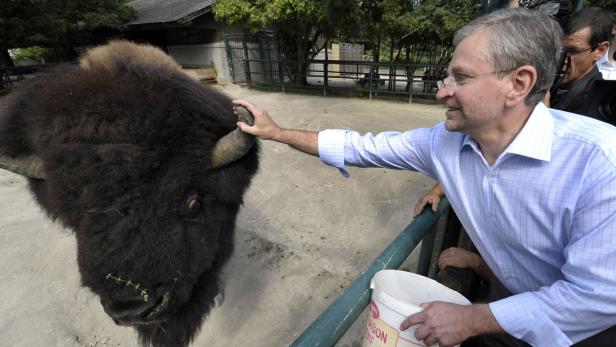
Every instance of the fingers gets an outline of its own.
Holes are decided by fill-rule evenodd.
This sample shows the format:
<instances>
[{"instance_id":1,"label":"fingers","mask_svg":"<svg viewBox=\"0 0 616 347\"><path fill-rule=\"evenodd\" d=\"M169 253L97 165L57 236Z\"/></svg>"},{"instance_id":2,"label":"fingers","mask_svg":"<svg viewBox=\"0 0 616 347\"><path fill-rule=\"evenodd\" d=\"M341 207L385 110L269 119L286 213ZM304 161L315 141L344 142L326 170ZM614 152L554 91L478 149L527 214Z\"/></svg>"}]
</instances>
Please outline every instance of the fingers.
<instances>
[{"instance_id":1,"label":"fingers","mask_svg":"<svg viewBox=\"0 0 616 347\"><path fill-rule=\"evenodd\" d=\"M428 347L437 343L438 343L438 340L430 336L433 333L432 328L425 324L425 311L421 311L406 318L402 323L400 327L401 330L405 330L414 325L419 325L415 331L415 337L416 339L424 342ZM424 303L418 306L425 310L430 307L432 303Z\"/></svg>"},{"instance_id":2,"label":"fingers","mask_svg":"<svg viewBox=\"0 0 616 347\"><path fill-rule=\"evenodd\" d=\"M432 195L428 195L419 199L419 200L415 208L414 214L414 218L415 217L420 214L427 204L431 204L432 211L436 213L438 209L438 205L440 200L440 197Z\"/></svg>"},{"instance_id":3,"label":"fingers","mask_svg":"<svg viewBox=\"0 0 616 347\"><path fill-rule=\"evenodd\" d=\"M425 199L421 198L416 205L414 212L414 217L418 216L424 208L427 203L427 202Z\"/></svg>"},{"instance_id":4,"label":"fingers","mask_svg":"<svg viewBox=\"0 0 616 347\"><path fill-rule=\"evenodd\" d=\"M425 340L431 333L431 329L426 326L427 325L421 324L423 325L419 325L415 331L415 338L418 340ZM427 342L426 345L428 345Z\"/></svg>"},{"instance_id":5,"label":"fingers","mask_svg":"<svg viewBox=\"0 0 616 347\"><path fill-rule=\"evenodd\" d=\"M256 106L253 104L245 100L239 99L235 100L232 100L232 104L238 106L242 106L248 109L252 113L255 109L256 111Z\"/></svg>"},{"instance_id":6,"label":"fingers","mask_svg":"<svg viewBox=\"0 0 616 347\"><path fill-rule=\"evenodd\" d=\"M252 126L244 122L240 121L239 121L236 123L238 127L239 128L244 132L247 132Z\"/></svg>"},{"instance_id":7,"label":"fingers","mask_svg":"<svg viewBox=\"0 0 616 347\"><path fill-rule=\"evenodd\" d=\"M409 328L411 326L418 324L423 323L425 319L422 312L418 312L409 316L401 323L400 328L401 330L405 330Z\"/></svg>"},{"instance_id":8,"label":"fingers","mask_svg":"<svg viewBox=\"0 0 616 347\"><path fill-rule=\"evenodd\" d=\"M267 112L261 109L255 105L248 101L239 99L237 100L232 100L232 104L235 106L242 106L244 107L252 114L256 121L258 117L259 118L267 118L268 116Z\"/></svg>"},{"instance_id":9,"label":"fingers","mask_svg":"<svg viewBox=\"0 0 616 347\"><path fill-rule=\"evenodd\" d=\"M428 337L429 338L425 338L423 341L426 346L431 346L436 345L439 341L436 339Z\"/></svg>"},{"instance_id":10,"label":"fingers","mask_svg":"<svg viewBox=\"0 0 616 347\"><path fill-rule=\"evenodd\" d=\"M456 267L461 268L471 267L474 262L475 257L479 257L474 253L464 249L455 247L451 247L443 251L439 257L438 261L439 269L443 270L442 269L448 266Z\"/></svg>"},{"instance_id":11,"label":"fingers","mask_svg":"<svg viewBox=\"0 0 616 347\"><path fill-rule=\"evenodd\" d=\"M444 269L445 267L454 265L455 261L451 261L456 259L452 259L455 255L455 247L451 247L441 252L441 253L438 259L438 265L440 270Z\"/></svg>"}]
</instances>

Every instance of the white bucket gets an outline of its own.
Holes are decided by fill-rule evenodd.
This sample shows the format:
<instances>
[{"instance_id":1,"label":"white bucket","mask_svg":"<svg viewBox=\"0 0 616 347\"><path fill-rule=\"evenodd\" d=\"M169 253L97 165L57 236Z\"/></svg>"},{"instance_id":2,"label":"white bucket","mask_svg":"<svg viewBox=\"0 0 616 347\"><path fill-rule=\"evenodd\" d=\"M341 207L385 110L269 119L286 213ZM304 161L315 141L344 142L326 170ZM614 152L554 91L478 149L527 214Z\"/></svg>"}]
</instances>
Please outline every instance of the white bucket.
<instances>
[{"instance_id":1,"label":"white bucket","mask_svg":"<svg viewBox=\"0 0 616 347\"><path fill-rule=\"evenodd\" d=\"M410 315L422 310L419 304L435 301L440 301L466 305L471 303L463 295L427 277L405 271L389 270L383 270L376 273L372 279L370 286L373 290L368 320L364 332L363 347L400 347L425 346L422 341L418 341L415 337L415 331L418 326L413 326L403 331L399 330L400 324Z\"/></svg>"}]
</instances>

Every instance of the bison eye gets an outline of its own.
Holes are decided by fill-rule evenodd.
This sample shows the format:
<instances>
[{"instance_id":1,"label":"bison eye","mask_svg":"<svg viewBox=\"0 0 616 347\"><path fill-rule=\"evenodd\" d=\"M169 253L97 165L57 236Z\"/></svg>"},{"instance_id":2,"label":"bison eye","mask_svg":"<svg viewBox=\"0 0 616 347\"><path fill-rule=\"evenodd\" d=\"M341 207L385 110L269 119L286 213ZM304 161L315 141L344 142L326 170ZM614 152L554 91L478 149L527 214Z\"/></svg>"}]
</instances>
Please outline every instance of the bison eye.
<instances>
[{"instance_id":1,"label":"bison eye","mask_svg":"<svg viewBox=\"0 0 616 347\"><path fill-rule=\"evenodd\" d=\"M185 203L185 207L189 209L189 210L196 211L200 209L201 203L201 197L197 195L192 195L187 199Z\"/></svg>"}]
</instances>

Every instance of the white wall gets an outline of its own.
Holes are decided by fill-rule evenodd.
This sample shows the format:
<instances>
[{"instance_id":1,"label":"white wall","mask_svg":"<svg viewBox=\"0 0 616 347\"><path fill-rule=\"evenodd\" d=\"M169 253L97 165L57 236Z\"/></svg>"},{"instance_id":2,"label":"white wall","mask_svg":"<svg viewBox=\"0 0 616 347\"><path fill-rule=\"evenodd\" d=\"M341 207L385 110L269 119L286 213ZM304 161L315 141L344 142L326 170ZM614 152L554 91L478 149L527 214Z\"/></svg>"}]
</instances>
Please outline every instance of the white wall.
<instances>
[{"instance_id":1,"label":"white wall","mask_svg":"<svg viewBox=\"0 0 616 347\"><path fill-rule=\"evenodd\" d=\"M229 70L223 41L218 43L185 45L171 45L167 46L169 53L179 65L191 65L210 66L213 64L217 73L217 83L231 83L232 81Z\"/></svg>"}]
</instances>

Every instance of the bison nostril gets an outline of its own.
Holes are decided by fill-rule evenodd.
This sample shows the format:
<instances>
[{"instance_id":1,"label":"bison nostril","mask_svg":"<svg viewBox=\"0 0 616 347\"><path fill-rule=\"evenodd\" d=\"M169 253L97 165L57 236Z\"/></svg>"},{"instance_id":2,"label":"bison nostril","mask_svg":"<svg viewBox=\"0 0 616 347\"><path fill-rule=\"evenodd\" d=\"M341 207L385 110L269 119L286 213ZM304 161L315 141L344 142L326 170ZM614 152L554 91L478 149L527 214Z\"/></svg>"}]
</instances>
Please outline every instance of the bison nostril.
<instances>
[{"instance_id":1,"label":"bison nostril","mask_svg":"<svg viewBox=\"0 0 616 347\"><path fill-rule=\"evenodd\" d=\"M114 321L117 325L131 325L152 324L164 321L165 313L168 311L175 280L172 285L162 285L155 289L153 293L149 293L146 301L144 297L138 293L132 292L116 292L112 297L102 296L100 300L105 311Z\"/></svg>"},{"instance_id":2,"label":"bison nostril","mask_svg":"<svg viewBox=\"0 0 616 347\"><path fill-rule=\"evenodd\" d=\"M101 298L101 303L106 313L113 318L116 323L121 324L124 322L138 320L145 318L158 303L158 300L151 300L145 301L140 297L127 300L105 300Z\"/></svg>"}]
</instances>

